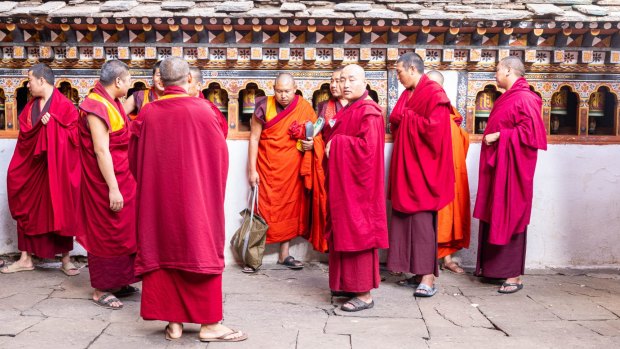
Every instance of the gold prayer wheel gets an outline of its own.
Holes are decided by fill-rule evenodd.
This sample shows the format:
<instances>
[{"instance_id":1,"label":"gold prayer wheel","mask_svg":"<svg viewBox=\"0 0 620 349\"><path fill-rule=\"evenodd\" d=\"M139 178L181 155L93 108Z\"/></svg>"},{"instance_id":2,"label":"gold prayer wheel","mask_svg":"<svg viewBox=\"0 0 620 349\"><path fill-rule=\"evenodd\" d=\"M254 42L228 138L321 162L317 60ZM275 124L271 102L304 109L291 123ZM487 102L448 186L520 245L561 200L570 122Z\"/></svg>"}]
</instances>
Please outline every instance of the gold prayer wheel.
<instances>
[{"instance_id":1,"label":"gold prayer wheel","mask_svg":"<svg viewBox=\"0 0 620 349\"><path fill-rule=\"evenodd\" d=\"M329 100L331 96L329 89L330 88L324 89L326 88L321 88L318 92L315 103L317 105L322 102Z\"/></svg>"},{"instance_id":2,"label":"gold prayer wheel","mask_svg":"<svg viewBox=\"0 0 620 349\"><path fill-rule=\"evenodd\" d=\"M228 112L227 99L226 94L225 96L225 91L219 88L212 88L208 90L207 95L207 99L210 101L224 114Z\"/></svg>"},{"instance_id":3,"label":"gold prayer wheel","mask_svg":"<svg viewBox=\"0 0 620 349\"><path fill-rule=\"evenodd\" d=\"M242 113L245 114L253 114L255 109L257 91L258 90L250 86L248 86L245 91L244 94L242 106Z\"/></svg>"},{"instance_id":4,"label":"gold prayer wheel","mask_svg":"<svg viewBox=\"0 0 620 349\"><path fill-rule=\"evenodd\" d=\"M605 91L600 91L600 90L593 93L589 101L589 117L600 117L604 116L605 106Z\"/></svg>"},{"instance_id":5,"label":"gold prayer wheel","mask_svg":"<svg viewBox=\"0 0 620 349\"><path fill-rule=\"evenodd\" d=\"M564 87L557 92L552 96L551 105L551 114L560 116L567 115L568 105L568 89Z\"/></svg>"},{"instance_id":6,"label":"gold prayer wheel","mask_svg":"<svg viewBox=\"0 0 620 349\"><path fill-rule=\"evenodd\" d=\"M490 88L485 88L485 90L479 93L476 101L475 110L475 117L479 118L480 117L489 117L495 101L496 97L496 93L494 89Z\"/></svg>"}]
</instances>

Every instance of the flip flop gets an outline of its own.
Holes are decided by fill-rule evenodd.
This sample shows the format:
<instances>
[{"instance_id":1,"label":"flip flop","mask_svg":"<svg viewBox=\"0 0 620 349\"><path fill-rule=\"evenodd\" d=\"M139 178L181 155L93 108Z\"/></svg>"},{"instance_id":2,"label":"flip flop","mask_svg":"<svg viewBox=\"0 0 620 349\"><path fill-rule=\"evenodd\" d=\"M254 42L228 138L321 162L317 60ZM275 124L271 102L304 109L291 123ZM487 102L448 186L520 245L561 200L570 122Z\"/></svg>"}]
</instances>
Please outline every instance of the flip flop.
<instances>
[{"instance_id":1,"label":"flip flop","mask_svg":"<svg viewBox=\"0 0 620 349\"><path fill-rule=\"evenodd\" d=\"M14 263L1 269L0 273L7 274L15 273L19 272L28 271L32 271L36 268L34 266L30 267L23 267L19 266L17 262Z\"/></svg>"},{"instance_id":2,"label":"flip flop","mask_svg":"<svg viewBox=\"0 0 620 349\"><path fill-rule=\"evenodd\" d=\"M277 262L277 264L283 265L293 270L299 270L304 268L303 263L299 261L295 260L294 256L289 256L285 258L283 262Z\"/></svg>"},{"instance_id":3,"label":"flip flop","mask_svg":"<svg viewBox=\"0 0 620 349\"><path fill-rule=\"evenodd\" d=\"M442 270L446 270L455 274L460 275L465 274L465 273L464 269L461 268L458 263L457 263L453 261L451 262L442 264L441 267Z\"/></svg>"},{"instance_id":4,"label":"flip flop","mask_svg":"<svg viewBox=\"0 0 620 349\"><path fill-rule=\"evenodd\" d=\"M254 269L254 268L248 266L244 266L241 271L244 273L249 274L257 273L258 271L258 269Z\"/></svg>"},{"instance_id":5,"label":"flip flop","mask_svg":"<svg viewBox=\"0 0 620 349\"><path fill-rule=\"evenodd\" d=\"M92 300L92 302L99 306L107 309L118 310L122 309L124 305L122 305L118 307L111 306L110 304L115 302L119 302L121 301L117 298L111 293L104 293L104 294L100 296L97 300ZM107 300L105 299L108 298Z\"/></svg>"},{"instance_id":6,"label":"flip flop","mask_svg":"<svg viewBox=\"0 0 620 349\"><path fill-rule=\"evenodd\" d=\"M341 306L341 310L348 312L355 312L367 309L370 309L374 307L374 300L373 300L369 303L367 303L357 297L354 297L345 303ZM349 304L353 306L352 308L345 307L346 304Z\"/></svg>"},{"instance_id":7,"label":"flip flop","mask_svg":"<svg viewBox=\"0 0 620 349\"><path fill-rule=\"evenodd\" d=\"M509 287L515 287L514 289L510 290L503 290L500 288L498 291L498 293L505 294L510 294L515 293L523 289L524 285L521 283L508 283L504 282L501 287L506 288Z\"/></svg>"},{"instance_id":8,"label":"flip flop","mask_svg":"<svg viewBox=\"0 0 620 349\"><path fill-rule=\"evenodd\" d=\"M416 289L420 283L416 280L415 276L408 278L397 281L396 284L400 286L407 287L411 288Z\"/></svg>"},{"instance_id":9,"label":"flip flop","mask_svg":"<svg viewBox=\"0 0 620 349\"><path fill-rule=\"evenodd\" d=\"M437 291L437 288L433 286L434 287L431 287L425 284L420 283L416 289L417 290L413 293L414 297L420 297L427 298L431 297L435 295Z\"/></svg>"},{"instance_id":10,"label":"flip flop","mask_svg":"<svg viewBox=\"0 0 620 349\"><path fill-rule=\"evenodd\" d=\"M62 265L60 269L65 275L70 276L75 276L80 274L80 269L73 264L72 262L68 262L68 263Z\"/></svg>"},{"instance_id":11,"label":"flip flop","mask_svg":"<svg viewBox=\"0 0 620 349\"><path fill-rule=\"evenodd\" d=\"M0 260L0 268L4 267L5 265L5 261L4 260Z\"/></svg>"},{"instance_id":12,"label":"flip flop","mask_svg":"<svg viewBox=\"0 0 620 349\"><path fill-rule=\"evenodd\" d=\"M140 292L140 289L136 287L130 285L126 285L126 286L121 287L120 291L112 292L114 296L118 298L127 297L136 293Z\"/></svg>"},{"instance_id":13,"label":"flip flop","mask_svg":"<svg viewBox=\"0 0 620 349\"><path fill-rule=\"evenodd\" d=\"M208 338L210 337L203 337L199 338L201 342L237 342L246 340L248 337L248 335L239 330L231 329L230 331L218 337ZM240 334L242 335L237 337L231 338L226 339L228 337L235 334Z\"/></svg>"}]
</instances>

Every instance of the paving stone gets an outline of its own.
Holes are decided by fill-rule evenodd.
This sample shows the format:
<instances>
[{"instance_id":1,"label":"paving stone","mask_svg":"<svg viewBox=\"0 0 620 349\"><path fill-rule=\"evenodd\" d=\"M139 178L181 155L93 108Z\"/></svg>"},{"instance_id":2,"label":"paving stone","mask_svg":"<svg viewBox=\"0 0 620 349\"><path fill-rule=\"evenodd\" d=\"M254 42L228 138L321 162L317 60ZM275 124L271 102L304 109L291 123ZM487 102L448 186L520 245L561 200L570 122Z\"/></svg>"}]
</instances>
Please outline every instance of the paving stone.
<instances>
[{"instance_id":1,"label":"paving stone","mask_svg":"<svg viewBox=\"0 0 620 349\"><path fill-rule=\"evenodd\" d=\"M300 330L297 339L296 349L333 348L351 348L351 337L348 335L342 335L326 334L321 331L314 331Z\"/></svg>"},{"instance_id":2,"label":"paving stone","mask_svg":"<svg viewBox=\"0 0 620 349\"><path fill-rule=\"evenodd\" d=\"M34 294L18 293L11 296L5 297L0 299L0 309L21 311L25 311L31 308L36 304L40 302L49 297L49 295L43 294Z\"/></svg>"},{"instance_id":3,"label":"paving stone","mask_svg":"<svg viewBox=\"0 0 620 349\"><path fill-rule=\"evenodd\" d=\"M112 310L97 306L91 300L73 299L46 299L33 307L48 317L59 318L76 320L91 319L98 319L101 321L109 321L110 313L114 311L123 311L121 310Z\"/></svg>"},{"instance_id":4,"label":"paving stone","mask_svg":"<svg viewBox=\"0 0 620 349\"><path fill-rule=\"evenodd\" d=\"M376 333L386 337L401 336L408 337L425 338L429 335L423 320L419 319L406 319L404 322L403 319L387 318L368 318L352 317L330 316L325 327L325 333L338 334L364 335L371 333Z\"/></svg>"},{"instance_id":5,"label":"paving stone","mask_svg":"<svg viewBox=\"0 0 620 349\"><path fill-rule=\"evenodd\" d=\"M126 348L151 348L160 349L168 348L168 342L164 338L163 331L157 337L153 336L147 337L123 336L115 336L105 333L98 337L88 348L91 349ZM187 342L185 338L181 338L182 342ZM186 348L188 343L183 343Z\"/></svg>"},{"instance_id":6,"label":"paving stone","mask_svg":"<svg viewBox=\"0 0 620 349\"><path fill-rule=\"evenodd\" d=\"M566 320L607 320L618 319L615 315L601 306L587 299L582 296L578 296L567 294L559 296L557 292L550 290L544 293L531 294L530 297L547 308L561 319Z\"/></svg>"},{"instance_id":7,"label":"paving stone","mask_svg":"<svg viewBox=\"0 0 620 349\"><path fill-rule=\"evenodd\" d=\"M138 6L138 1L106 1L100 5L100 9L101 11L110 12L121 12L128 11L137 6Z\"/></svg>"},{"instance_id":8,"label":"paving stone","mask_svg":"<svg viewBox=\"0 0 620 349\"><path fill-rule=\"evenodd\" d=\"M88 319L83 318L78 321L67 321L67 319L51 318L47 318L16 336L11 344L15 348L38 348L53 349L57 348L61 349L83 349L101 333L108 325L105 321Z\"/></svg>"},{"instance_id":9,"label":"paving stone","mask_svg":"<svg viewBox=\"0 0 620 349\"><path fill-rule=\"evenodd\" d=\"M579 324L603 336L612 337L620 337L620 320L610 320L606 321L582 321L576 322Z\"/></svg>"},{"instance_id":10,"label":"paving stone","mask_svg":"<svg viewBox=\"0 0 620 349\"><path fill-rule=\"evenodd\" d=\"M226 1L215 7L217 12L245 12L251 10L254 6L254 2L250 1Z\"/></svg>"},{"instance_id":11,"label":"paving stone","mask_svg":"<svg viewBox=\"0 0 620 349\"><path fill-rule=\"evenodd\" d=\"M32 326L44 320L45 318L41 316L24 316L20 314L20 311L14 310L9 310L1 306L0 307L0 328L0 338L2 338L1 336L14 336L18 334Z\"/></svg>"},{"instance_id":12,"label":"paving stone","mask_svg":"<svg viewBox=\"0 0 620 349\"><path fill-rule=\"evenodd\" d=\"M241 343L211 343L208 345L208 349L238 349L242 348L263 349L297 349L296 343L297 343L298 330L286 328L284 329L281 328L277 329L260 326L256 327L257 328L237 327L240 329L247 332L249 337L247 340ZM225 323L230 327L231 323Z\"/></svg>"},{"instance_id":13,"label":"paving stone","mask_svg":"<svg viewBox=\"0 0 620 349\"><path fill-rule=\"evenodd\" d=\"M316 330L322 330L328 317L328 313L323 308L293 303L281 303L273 299L266 298L262 301L248 301L238 300L234 302L230 301L226 301L224 308L224 318L226 324L231 323L238 324L241 329L245 329L254 324L259 324L264 328L280 328Z\"/></svg>"},{"instance_id":14,"label":"paving stone","mask_svg":"<svg viewBox=\"0 0 620 349\"><path fill-rule=\"evenodd\" d=\"M428 327L431 329L436 326L441 327L448 325L463 328L473 328L494 329L493 325L489 321L476 307L471 306L471 303L463 296L456 296L438 292L434 297L427 299L419 299L417 302Z\"/></svg>"},{"instance_id":15,"label":"paving stone","mask_svg":"<svg viewBox=\"0 0 620 349\"><path fill-rule=\"evenodd\" d=\"M366 349L389 348L427 348L426 341L422 338L404 335L384 336L371 333L365 334L357 334L351 335L351 347L354 349ZM333 348L339 348L338 346Z\"/></svg>"}]
</instances>

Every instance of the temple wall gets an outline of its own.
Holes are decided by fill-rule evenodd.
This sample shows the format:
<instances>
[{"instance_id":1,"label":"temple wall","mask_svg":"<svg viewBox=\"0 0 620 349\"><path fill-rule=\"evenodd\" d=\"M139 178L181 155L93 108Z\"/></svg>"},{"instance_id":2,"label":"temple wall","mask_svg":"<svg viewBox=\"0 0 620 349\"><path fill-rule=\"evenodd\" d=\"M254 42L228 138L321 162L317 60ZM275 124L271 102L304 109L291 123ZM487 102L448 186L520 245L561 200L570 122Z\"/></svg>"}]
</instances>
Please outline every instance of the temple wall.
<instances>
[{"instance_id":1,"label":"temple wall","mask_svg":"<svg viewBox=\"0 0 620 349\"><path fill-rule=\"evenodd\" d=\"M600 267L620 265L620 235L617 230L620 225L620 162L614 161L620 153L620 145L550 144L548 152L540 152L535 182L535 197L531 224L529 228L527 258L527 268L564 267ZM248 190L246 177L247 141L228 141L230 156L230 165L225 205L227 242L231 238L241 221L238 214L246 205ZM16 226L9 213L6 197L6 185L1 185L0 190L0 254L17 252ZM472 210L475 199L480 144L472 144L467 160L469 169ZM2 139L0 143L0 181L6 184L6 171L15 146L15 140ZM305 260L325 260L326 256L310 251L303 239L296 239L293 244L291 254ZM468 267L475 264L478 224L475 219L472 225L472 241L470 249L462 251L458 255ZM267 249L265 262L275 262L277 255L275 245ZM228 264L234 263L234 259L227 244L225 253ZM389 142L385 149L387 167L392 146ZM85 254L84 250L76 244L75 254Z\"/></svg>"}]
</instances>

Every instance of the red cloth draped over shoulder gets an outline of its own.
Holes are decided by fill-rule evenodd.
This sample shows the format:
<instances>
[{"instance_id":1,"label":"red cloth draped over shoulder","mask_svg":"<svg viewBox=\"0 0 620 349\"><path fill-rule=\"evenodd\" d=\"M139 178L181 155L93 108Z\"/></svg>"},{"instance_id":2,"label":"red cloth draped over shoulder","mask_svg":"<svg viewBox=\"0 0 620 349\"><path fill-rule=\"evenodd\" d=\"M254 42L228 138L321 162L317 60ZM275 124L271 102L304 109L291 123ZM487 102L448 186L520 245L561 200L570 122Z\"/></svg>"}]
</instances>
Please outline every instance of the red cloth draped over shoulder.
<instances>
[{"instance_id":1,"label":"red cloth draped over shoulder","mask_svg":"<svg viewBox=\"0 0 620 349\"><path fill-rule=\"evenodd\" d=\"M484 135L500 132L499 140L490 145L482 144L480 159L478 192L473 216L489 224L489 243L497 245L506 245L510 240L512 235L524 232L530 220L533 195L533 183L538 150L547 150L546 133L541 115L542 101L538 95L530 90L526 78L519 78L512 87L497 99L492 109Z\"/></svg>"},{"instance_id":2,"label":"red cloth draped over shoulder","mask_svg":"<svg viewBox=\"0 0 620 349\"><path fill-rule=\"evenodd\" d=\"M100 257L111 257L129 255L136 252L135 200L136 186L135 180L129 170L128 153L129 134L128 125L129 120L125 114L120 101L111 97L98 81L93 92L86 97L80 106L80 118L78 123L82 160L82 175L80 207L78 212L80 231L78 241L88 252ZM124 208L118 212L113 212L109 207L109 189L99 168L89 127L87 118L89 114L96 116L106 124L109 130L109 147L114 168L114 172L124 201Z\"/></svg>"},{"instance_id":3,"label":"red cloth draped over shoulder","mask_svg":"<svg viewBox=\"0 0 620 349\"><path fill-rule=\"evenodd\" d=\"M328 241L333 241L330 251L351 252L367 250L375 248L387 248L388 244L384 173L384 156L385 130L381 108L365 93L361 98L343 108L335 117L335 121L328 143L331 141L327 172L327 185L329 212L329 218L327 230Z\"/></svg>"},{"instance_id":4,"label":"red cloth draped over shoulder","mask_svg":"<svg viewBox=\"0 0 620 349\"><path fill-rule=\"evenodd\" d=\"M318 116L324 118L325 122L324 127L322 132L324 140L330 137L332 125L336 122L334 118L336 115L343 107L339 100L332 98L327 101L322 102L318 106Z\"/></svg>"},{"instance_id":5,"label":"red cloth draped over shoulder","mask_svg":"<svg viewBox=\"0 0 620 349\"><path fill-rule=\"evenodd\" d=\"M19 116L20 131L14 154L9 165L7 179L7 196L12 217L17 220L19 231L27 235L37 235L52 232L64 236L75 236L77 227L75 216L75 210L79 196L80 176L80 169L77 127L78 113L74 105L58 89L53 90L49 111L50 119L45 126L41 122L31 125L31 114L34 103L39 103L40 99L36 98L30 101Z\"/></svg>"},{"instance_id":6,"label":"red cloth draped over shoulder","mask_svg":"<svg viewBox=\"0 0 620 349\"><path fill-rule=\"evenodd\" d=\"M399 99L389 119L394 136L394 143L389 175L390 181L390 196L393 208L400 212L409 214L424 211L437 211L453 200L454 196L454 172L453 165L450 123L450 102L441 86L426 76L422 76L413 92L405 91Z\"/></svg>"},{"instance_id":7,"label":"red cloth draped over shoulder","mask_svg":"<svg viewBox=\"0 0 620 349\"><path fill-rule=\"evenodd\" d=\"M444 207L439 210L437 218L438 258L442 258L463 248L468 248L470 243L471 228L470 197L468 175L466 165L466 158L469 146L469 135L460 125L463 119L459 112L453 107L451 107L451 132L453 156L453 163L455 174L455 196L454 200Z\"/></svg>"},{"instance_id":8,"label":"red cloth draped over shoulder","mask_svg":"<svg viewBox=\"0 0 620 349\"><path fill-rule=\"evenodd\" d=\"M172 86L166 88L164 96L144 107L137 119L131 123L130 159L131 169L137 181L137 232L139 245L135 266L136 276L163 268L175 269L204 274L222 274L224 267L224 253L225 231L224 203L228 165L228 151L224 133L220 126L220 117L205 100L189 96L182 87Z\"/></svg>"},{"instance_id":9,"label":"red cloth draped over shoulder","mask_svg":"<svg viewBox=\"0 0 620 349\"><path fill-rule=\"evenodd\" d=\"M228 131L228 125L226 117L218 108L216 105L206 98L202 92L201 91L198 98L203 100L207 102L213 113L218 116L218 122L222 131L223 131L225 139L226 137L227 139Z\"/></svg>"}]
</instances>

